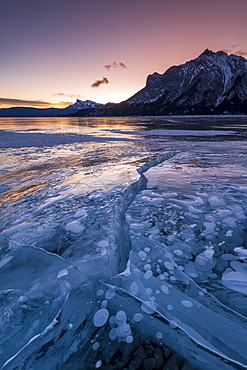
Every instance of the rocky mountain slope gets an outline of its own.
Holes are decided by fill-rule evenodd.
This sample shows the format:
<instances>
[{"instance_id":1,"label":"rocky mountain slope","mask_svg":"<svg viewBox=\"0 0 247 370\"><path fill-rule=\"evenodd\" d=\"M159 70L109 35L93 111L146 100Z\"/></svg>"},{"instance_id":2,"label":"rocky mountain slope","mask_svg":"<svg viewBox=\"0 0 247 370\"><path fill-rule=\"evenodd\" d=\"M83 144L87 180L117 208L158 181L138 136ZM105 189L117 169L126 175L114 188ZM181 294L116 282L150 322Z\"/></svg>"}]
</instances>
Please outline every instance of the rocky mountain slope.
<instances>
[{"instance_id":1,"label":"rocky mountain slope","mask_svg":"<svg viewBox=\"0 0 247 370\"><path fill-rule=\"evenodd\" d=\"M99 109L79 111L76 115L86 115L95 116L104 115L108 116L115 115L181 115L190 114L194 115L209 114L247 114L247 60L241 56L229 55L222 51L214 52L207 49L195 59L178 66L174 66L170 68L163 74L155 73L147 77L146 86L129 99L124 102Z\"/></svg>"}]
</instances>

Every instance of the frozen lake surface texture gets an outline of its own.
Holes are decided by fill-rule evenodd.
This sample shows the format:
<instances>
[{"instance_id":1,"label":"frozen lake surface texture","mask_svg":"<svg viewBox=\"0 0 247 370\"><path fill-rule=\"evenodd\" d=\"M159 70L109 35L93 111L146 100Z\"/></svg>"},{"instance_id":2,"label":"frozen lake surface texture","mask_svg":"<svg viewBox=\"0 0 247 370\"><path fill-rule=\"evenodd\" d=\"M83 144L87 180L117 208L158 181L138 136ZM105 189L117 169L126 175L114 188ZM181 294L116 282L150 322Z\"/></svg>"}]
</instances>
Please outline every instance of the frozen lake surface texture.
<instances>
[{"instance_id":1,"label":"frozen lake surface texture","mask_svg":"<svg viewBox=\"0 0 247 370\"><path fill-rule=\"evenodd\" d=\"M247 143L247 117L195 117L141 118L5 118L0 120L0 201L1 205L0 242L0 369L7 369L116 369L247 369L247 251L246 247L247 187Z\"/></svg>"}]
</instances>

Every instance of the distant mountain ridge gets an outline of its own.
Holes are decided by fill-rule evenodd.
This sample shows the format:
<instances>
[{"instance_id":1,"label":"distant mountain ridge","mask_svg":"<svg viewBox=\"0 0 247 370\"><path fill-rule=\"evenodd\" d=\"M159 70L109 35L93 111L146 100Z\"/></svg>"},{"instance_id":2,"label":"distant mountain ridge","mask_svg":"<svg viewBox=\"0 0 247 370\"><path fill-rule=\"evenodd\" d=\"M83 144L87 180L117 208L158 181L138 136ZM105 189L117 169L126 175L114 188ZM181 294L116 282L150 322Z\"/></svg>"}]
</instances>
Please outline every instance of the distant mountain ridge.
<instances>
[{"instance_id":1,"label":"distant mountain ridge","mask_svg":"<svg viewBox=\"0 0 247 370\"><path fill-rule=\"evenodd\" d=\"M25 107L17 107L0 109L0 117L27 116L93 116L127 116L140 115L144 116L181 115L247 114L247 60L243 57L231 54L231 56L222 51L214 52L207 49L196 58L178 66L172 66L162 74L155 72L147 77L146 86L127 100L117 104L112 103L104 104L99 104L89 100L83 101L77 99L76 103L62 109L54 108L48 108L44 109Z\"/></svg>"},{"instance_id":2,"label":"distant mountain ridge","mask_svg":"<svg viewBox=\"0 0 247 370\"><path fill-rule=\"evenodd\" d=\"M146 86L134 95L124 102L106 107L87 110L77 112L76 115L100 116L160 115L197 115L220 114L247 114L247 60L241 56L229 55L222 51L214 52L207 49L194 60L189 61L182 65L170 67L164 74L154 73L147 77Z\"/></svg>"},{"instance_id":3,"label":"distant mountain ridge","mask_svg":"<svg viewBox=\"0 0 247 370\"><path fill-rule=\"evenodd\" d=\"M94 109L98 107L103 107L103 105L97 103L90 100L82 101L78 99L74 104L72 104L65 108L42 108L22 107L18 107L4 108L0 109L0 117L43 117L62 116L74 113L79 110L86 109Z\"/></svg>"}]
</instances>

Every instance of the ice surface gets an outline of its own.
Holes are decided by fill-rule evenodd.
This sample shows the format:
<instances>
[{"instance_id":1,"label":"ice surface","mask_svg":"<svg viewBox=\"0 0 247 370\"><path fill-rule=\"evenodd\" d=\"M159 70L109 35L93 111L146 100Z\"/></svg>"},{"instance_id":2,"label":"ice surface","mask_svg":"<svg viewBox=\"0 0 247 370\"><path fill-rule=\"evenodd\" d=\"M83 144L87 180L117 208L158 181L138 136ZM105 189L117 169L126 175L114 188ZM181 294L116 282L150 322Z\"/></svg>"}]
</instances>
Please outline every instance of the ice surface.
<instances>
[{"instance_id":1,"label":"ice surface","mask_svg":"<svg viewBox=\"0 0 247 370\"><path fill-rule=\"evenodd\" d=\"M109 129L108 120L97 121L106 126L93 126L85 121L81 129L75 122L63 130L74 137L68 136L66 145L58 145L57 140L64 144L66 134L60 136L62 128L40 128L41 133L50 134L47 144L19 148L26 130L22 127L20 143L2 153L1 172L1 197L0 262L1 285L0 298L0 340L1 344L0 367L6 369L78 368L103 368L115 361L116 354L123 350L127 359L129 354L151 341L157 345L166 346L177 352L196 369L247 369L247 350L245 340L247 333L247 308L246 196L246 144L242 141L231 141L232 130L189 130L182 129L172 131L145 127L140 131L145 119L137 118L133 127L125 127L126 119L115 129ZM75 138L80 132L87 136L87 123L89 135L95 137L83 146L82 137ZM168 142L166 136L177 135L181 138ZM111 145L107 146L101 137L111 138ZM45 137L36 133L33 144ZM192 136L201 138L197 141L182 141ZM137 142L136 133L142 138ZM221 135L221 141L217 141L217 135Z\"/></svg>"}]
</instances>

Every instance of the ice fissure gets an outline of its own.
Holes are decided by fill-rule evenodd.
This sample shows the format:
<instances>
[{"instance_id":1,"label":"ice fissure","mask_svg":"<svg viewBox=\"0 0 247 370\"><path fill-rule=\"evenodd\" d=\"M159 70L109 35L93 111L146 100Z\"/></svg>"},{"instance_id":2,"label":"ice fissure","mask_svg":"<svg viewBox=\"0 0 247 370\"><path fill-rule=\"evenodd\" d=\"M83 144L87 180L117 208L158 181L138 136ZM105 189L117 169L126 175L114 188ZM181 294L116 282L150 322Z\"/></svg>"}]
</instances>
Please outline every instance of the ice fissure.
<instances>
[{"instance_id":1,"label":"ice fissure","mask_svg":"<svg viewBox=\"0 0 247 370\"><path fill-rule=\"evenodd\" d=\"M131 249L131 241L130 241L128 224L127 224L125 216L128 209L138 193L147 188L147 179L144 174L147 170L158 165L167 160L175 156L179 152L168 152L147 162L137 169L137 171L140 175L139 179L135 182L129 185L117 203L114 208L114 217L113 226L110 228L115 232L116 245L118 260L118 273L122 272L126 267L127 262L129 258L129 253Z\"/></svg>"}]
</instances>

